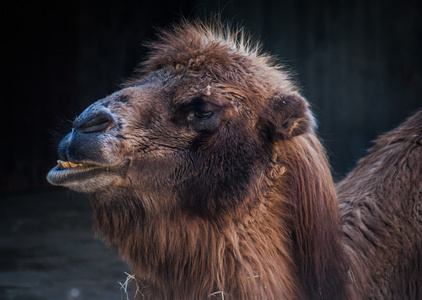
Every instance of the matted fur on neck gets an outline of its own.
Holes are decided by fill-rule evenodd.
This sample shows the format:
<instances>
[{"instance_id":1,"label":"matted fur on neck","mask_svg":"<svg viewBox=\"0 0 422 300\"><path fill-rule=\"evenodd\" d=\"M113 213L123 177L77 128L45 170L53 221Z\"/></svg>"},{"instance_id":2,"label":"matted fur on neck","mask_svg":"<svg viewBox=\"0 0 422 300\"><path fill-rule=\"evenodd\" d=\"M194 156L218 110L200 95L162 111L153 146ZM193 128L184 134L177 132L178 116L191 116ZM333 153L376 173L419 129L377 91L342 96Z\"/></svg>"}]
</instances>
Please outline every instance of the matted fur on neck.
<instances>
[{"instance_id":1,"label":"matted fur on neck","mask_svg":"<svg viewBox=\"0 0 422 300\"><path fill-rule=\"evenodd\" d=\"M310 135L293 142L280 142L275 149L271 166L250 189L250 197L255 198L243 203L253 203L238 208L229 214L216 219L205 219L179 211L173 211L170 215L159 214L152 216L145 215L136 194L118 193L97 196L92 199L96 229L109 243L118 247L119 251L132 267L141 293L150 299L203 299L207 298L246 299L348 299L346 284L346 266L339 241L339 222L336 199L329 169L321 146L316 138ZM166 202L166 199L159 198L152 201ZM106 197L108 201L102 201L102 197ZM326 180L320 180L322 174ZM170 195L160 195L164 198Z\"/></svg>"}]
</instances>

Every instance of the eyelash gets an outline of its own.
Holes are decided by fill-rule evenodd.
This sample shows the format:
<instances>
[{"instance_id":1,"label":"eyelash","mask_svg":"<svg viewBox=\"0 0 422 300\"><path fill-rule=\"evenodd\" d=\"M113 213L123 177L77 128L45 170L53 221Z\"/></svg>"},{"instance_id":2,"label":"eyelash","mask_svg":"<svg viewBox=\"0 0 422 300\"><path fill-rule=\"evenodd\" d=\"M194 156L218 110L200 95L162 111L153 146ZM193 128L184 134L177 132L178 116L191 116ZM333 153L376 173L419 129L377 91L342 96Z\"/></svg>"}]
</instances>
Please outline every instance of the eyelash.
<instances>
[{"instance_id":1,"label":"eyelash","mask_svg":"<svg viewBox=\"0 0 422 300\"><path fill-rule=\"evenodd\" d=\"M214 113L211 111L202 110L198 110L191 113L188 118L191 120L194 118L196 118L202 120L206 120L210 118L211 118Z\"/></svg>"}]
</instances>

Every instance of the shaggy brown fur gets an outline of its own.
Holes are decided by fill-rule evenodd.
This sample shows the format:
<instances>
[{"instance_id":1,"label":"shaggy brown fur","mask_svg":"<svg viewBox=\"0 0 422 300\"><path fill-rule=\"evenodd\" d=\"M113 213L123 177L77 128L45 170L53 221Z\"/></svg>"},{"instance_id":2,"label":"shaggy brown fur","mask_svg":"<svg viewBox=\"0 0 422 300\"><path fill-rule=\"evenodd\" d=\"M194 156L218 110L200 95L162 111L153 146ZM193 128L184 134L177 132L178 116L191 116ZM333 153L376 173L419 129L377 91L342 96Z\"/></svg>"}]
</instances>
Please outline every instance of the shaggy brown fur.
<instances>
[{"instance_id":1,"label":"shaggy brown fur","mask_svg":"<svg viewBox=\"0 0 422 300\"><path fill-rule=\"evenodd\" d=\"M115 246L133 269L140 291L139 298L164 299L346 299L350 297L347 287L347 265L340 245L341 229L334 186L324 151L314 132L314 121L307 104L285 72L249 43L241 31L232 33L219 27L196 24L183 24L163 33L158 41L151 44L151 56L140 68L139 75L118 92L93 104L74 121L74 130L59 145L60 164L47 175L50 182L90 194L94 211L95 227L108 243Z\"/></svg>"},{"instance_id":2,"label":"shaggy brown fur","mask_svg":"<svg viewBox=\"0 0 422 300\"><path fill-rule=\"evenodd\" d=\"M422 110L395 130L381 137L371 152L346 179L337 185L341 216L338 210L336 194L324 151L314 132L314 121L307 104L285 72L249 43L241 31L232 34L218 25L214 27L197 24L183 24L163 33L158 41L150 44L150 57L139 69L139 74L121 90L91 105L73 122L73 130L59 143L59 163L46 177L52 183L90 194L94 212L95 228L109 244L115 246L133 269L139 290L136 297L151 299L367 299L373 298L420 299L422 286L422 199Z\"/></svg>"},{"instance_id":3,"label":"shaggy brown fur","mask_svg":"<svg viewBox=\"0 0 422 300\"><path fill-rule=\"evenodd\" d=\"M160 41L151 44L152 53L140 70L142 79L166 70L168 76L178 81L169 88L175 99L208 95L227 109L227 124L220 124L219 133L204 138L193 154L200 169L190 169L190 161L182 161L183 168L189 170L188 179L181 180L176 192L157 186L147 204L140 194L146 192L142 187L101 192L93 196L96 228L113 244L118 245L120 252L133 268L143 296L156 299L203 299L207 298L244 299L287 299L346 298L344 264L338 240L339 220L334 189L324 152L313 131L313 120L304 101L297 93L296 87L287 79L287 75L272 64L269 57L258 54L256 49L248 49L241 32L231 35L224 31L198 24L178 26L171 32L164 32ZM135 79L128 86L136 86L140 79Z\"/></svg>"},{"instance_id":4,"label":"shaggy brown fur","mask_svg":"<svg viewBox=\"0 0 422 300\"><path fill-rule=\"evenodd\" d=\"M359 292L361 299L422 299L422 112L421 110L396 129L386 134L377 140L369 155L360 161L357 167L348 177L338 184L337 188L340 205L341 214L343 218L344 242L347 255L351 258L350 274L354 280L354 289Z\"/></svg>"}]
</instances>

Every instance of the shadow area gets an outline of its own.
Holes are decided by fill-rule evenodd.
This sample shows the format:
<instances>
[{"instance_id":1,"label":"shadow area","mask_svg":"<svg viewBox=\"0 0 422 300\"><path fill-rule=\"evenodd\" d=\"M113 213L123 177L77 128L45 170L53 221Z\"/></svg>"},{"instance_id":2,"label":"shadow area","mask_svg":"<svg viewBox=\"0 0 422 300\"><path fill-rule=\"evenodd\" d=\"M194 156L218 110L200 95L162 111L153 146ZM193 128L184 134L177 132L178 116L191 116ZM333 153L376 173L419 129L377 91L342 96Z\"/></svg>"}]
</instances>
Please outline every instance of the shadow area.
<instances>
[{"instance_id":1,"label":"shadow area","mask_svg":"<svg viewBox=\"0 0 422 300\"><path fill-rule=\"evenodd\" d=\"M124 299L128 296L121 287L120 283L124 283L130 270L114 250L107 248L95 235L92 229L92 213L88 197L70 192L62 191L57 192L12 196L4 196L0 197L1 208L0 213L0 299L11 300L41 300L73 299L77 300L88 299L93 300Z\"/></svg>"}]
</instances>

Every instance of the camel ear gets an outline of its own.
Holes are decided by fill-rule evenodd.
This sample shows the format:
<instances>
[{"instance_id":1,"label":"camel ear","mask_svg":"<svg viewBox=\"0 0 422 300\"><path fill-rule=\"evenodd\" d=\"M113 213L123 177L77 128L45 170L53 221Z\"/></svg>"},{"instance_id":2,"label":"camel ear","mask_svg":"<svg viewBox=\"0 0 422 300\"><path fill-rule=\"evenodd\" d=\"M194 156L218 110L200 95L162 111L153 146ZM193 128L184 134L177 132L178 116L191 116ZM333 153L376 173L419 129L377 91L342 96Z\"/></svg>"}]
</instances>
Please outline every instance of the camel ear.
<instances>
[{"instance_id":1,"label":"camel ear","mask_svg":"<svg viewBox=\"0 0 422 300\"><path fill-rule=\"evenodd\" d=\"M272 125L274 126L275 136L280 139L290 139L298 135L313 131L315 126L315 121L313 116L308 107L309 106L307 101L297 93L278 95L273 98L270 105L271 109L270 117Z\"/></svg>"}]
</instances>

